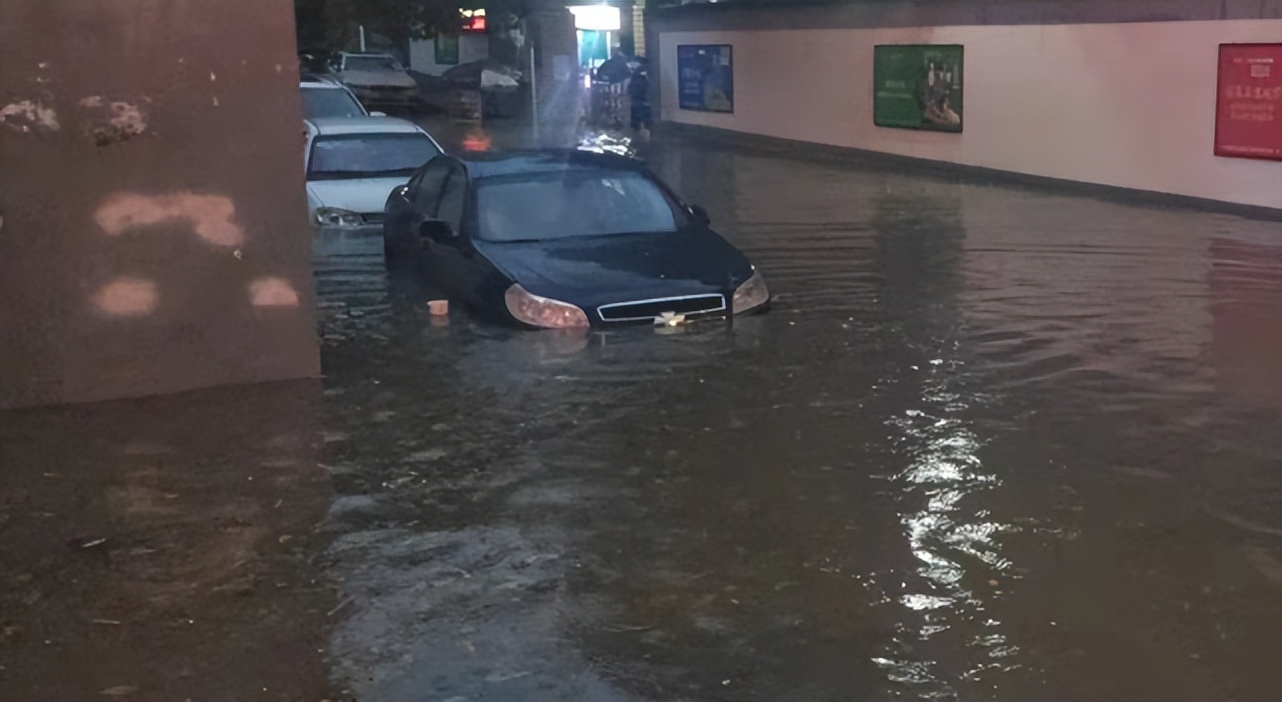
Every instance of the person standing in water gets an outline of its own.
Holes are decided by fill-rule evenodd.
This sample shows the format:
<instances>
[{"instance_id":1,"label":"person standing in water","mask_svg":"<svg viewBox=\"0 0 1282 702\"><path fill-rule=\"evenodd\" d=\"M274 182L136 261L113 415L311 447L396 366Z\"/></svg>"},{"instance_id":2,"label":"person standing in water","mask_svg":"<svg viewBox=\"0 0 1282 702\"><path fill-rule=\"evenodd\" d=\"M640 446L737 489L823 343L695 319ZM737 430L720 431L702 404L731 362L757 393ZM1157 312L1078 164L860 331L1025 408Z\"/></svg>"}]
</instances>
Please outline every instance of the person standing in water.
<instances>
[{"instance_id":1,"label":"person standing in water","mask_svg":"<svg viewBox=\"0 0 1282 702\"><path fill-rule=\"evenodd\" d=\"M630 125L632 129L638 131L643 139L648 139L652 121L651 106L649 100L649 92L650 88L648 78L647 63L643 58L632 76L628 88L630 107Z\"/></svg>"},{"instance_id":2,"label":"person standing in water","mask_svg":"<svg viewBox=\"0 0 1282 702\"><path fill-rule=\"evenodd\" d=\"M607 93L605 121L617 128L621 128L623 120L622 113L626 84L632 74L626 58L621 51L616 50L611 58L600 65L595 72L596 80L607 84Z\"/></svg>"}]
</instances>

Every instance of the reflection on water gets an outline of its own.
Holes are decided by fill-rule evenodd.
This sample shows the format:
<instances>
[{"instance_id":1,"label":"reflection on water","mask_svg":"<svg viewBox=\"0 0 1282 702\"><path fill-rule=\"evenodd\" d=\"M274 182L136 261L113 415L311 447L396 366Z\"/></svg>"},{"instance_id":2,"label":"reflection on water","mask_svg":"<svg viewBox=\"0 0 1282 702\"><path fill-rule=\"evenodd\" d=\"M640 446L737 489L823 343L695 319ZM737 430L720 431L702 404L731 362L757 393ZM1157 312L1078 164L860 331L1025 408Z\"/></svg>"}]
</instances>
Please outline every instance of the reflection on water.
<instances>
[{"instance_id":1,"label":"reflection on water","mask_svg":"<svg viewBox=\"0 0 1282 702\"><path fill-rule=\"evenodd\" d=\"M344 431L326 457L340 494L330 526L341 537L333 568L353 580L335 642L340 673L363 697L734 699L1273 699L1279 697L1279 469L1282 441L1279 236L1275 224L801 162L659 140L642 153L688 200L708 206L716 227L750 254L779 298L770 314L663 334L649 328L571 337L490 328L453 309L447 326L432 326L423 291L385 278L377 236L317 240L329 420Z\"/></svg>"}]
</instances>

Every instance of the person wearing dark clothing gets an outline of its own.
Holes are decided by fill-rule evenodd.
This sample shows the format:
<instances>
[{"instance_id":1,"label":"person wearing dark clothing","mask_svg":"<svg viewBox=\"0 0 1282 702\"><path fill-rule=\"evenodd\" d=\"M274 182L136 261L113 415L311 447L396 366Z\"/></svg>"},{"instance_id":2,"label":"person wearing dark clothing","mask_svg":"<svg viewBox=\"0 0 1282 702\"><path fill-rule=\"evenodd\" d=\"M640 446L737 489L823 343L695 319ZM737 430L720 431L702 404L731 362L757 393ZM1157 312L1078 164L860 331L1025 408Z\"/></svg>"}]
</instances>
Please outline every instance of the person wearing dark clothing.
<instances>
[{"instance_id":1,"label":"person wearing dark clothing","mask_svg":"<svg viewBox=\"0 0 1282 702\"><path fill-rule=\"evenodd\" d=\"M649 100L649 92L650 88L646 68L644 63L632 76L628 89L630 101L630 121L632 129L648 131L652 123L651 106Z\"/></svg>"},{"instance_id":2,"label":"person wearing dark clothing","mask_svg":"<svg viewBox=\"0 0 1282 702\"><path fill-rule=\"evenodd\" d=\"M601 64L596 70L596 76L597 80L604 81L611 84L618 84L628 80L632 72L624 55L620 52L616 51L612 57Z\"/></svg>"},{"instance_id":3,"label":"person wearing dark clothing","mask_svg":"<svg viewBox=\"0 0 1282 702\"><path fill-rule=\"evenodd\" d=\"M623 125L624 95L627 82L631 75L631 70L625 56L617 50L612 57L600 65L594 72L594 85L603 85L602 102L599 106L595 121L620 129Z\"/></svg>"}]
</instances>

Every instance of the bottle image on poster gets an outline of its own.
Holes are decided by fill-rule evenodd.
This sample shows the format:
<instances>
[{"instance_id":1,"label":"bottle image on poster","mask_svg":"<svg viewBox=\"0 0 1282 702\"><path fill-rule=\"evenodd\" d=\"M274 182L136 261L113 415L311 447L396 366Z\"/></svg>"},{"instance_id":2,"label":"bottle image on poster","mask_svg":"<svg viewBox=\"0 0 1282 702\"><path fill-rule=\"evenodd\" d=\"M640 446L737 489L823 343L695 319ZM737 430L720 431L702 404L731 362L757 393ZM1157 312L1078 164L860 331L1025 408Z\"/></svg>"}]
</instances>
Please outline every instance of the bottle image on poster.
<instances>
[{"instance_id":1,"label":"bottle image on poster","mask_svg":"<svg viewBox=\"0 0 1282 702\"><path fill-rule=\"evenodd\" d=\"M678 102L681 109L701 111L733 113L734 97L732 47L728 45L679 45L678 50Z\"/></svg>"},{"instance_id":2,"label":"bottle image on poster","mask_svg":"<svg viewBox=\"0 0 1282 702\"><path fill-rule=\"evenodd\" d=\"M879 45L874 48L874 123L878 126L952 132L962 132L963 96L963 47L959 45Z\"/></svg>"}]
</instances>

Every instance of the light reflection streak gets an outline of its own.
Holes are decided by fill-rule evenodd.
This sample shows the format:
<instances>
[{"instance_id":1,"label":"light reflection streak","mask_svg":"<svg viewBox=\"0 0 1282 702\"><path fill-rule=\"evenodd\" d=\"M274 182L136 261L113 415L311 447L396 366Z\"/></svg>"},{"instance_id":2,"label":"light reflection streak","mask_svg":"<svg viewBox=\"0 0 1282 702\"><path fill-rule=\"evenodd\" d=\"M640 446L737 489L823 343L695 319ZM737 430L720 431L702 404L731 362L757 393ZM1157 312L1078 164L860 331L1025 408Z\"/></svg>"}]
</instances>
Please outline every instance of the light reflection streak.
<instances>
[{"instance_id":1,"label":"light reflection streak","mask_svg":"<svg viewBox=\"0 0 1282 702\"><path fill-rule=\"evenodd\" d=\"M911 553L917 560L916 579L905 577L903 591L896 601L906 610L895 638L896 654L873 659L893 681L914 685L920 695L951 697L959 692L952 687L957 675L944 670L944 662L922 659L918 644L950 634L961 621L983 621L988 633L954 643L964 648L956 656L966 667L960 678L974 681L990 670L1010 670L1019 651L1000 631L1002 624L986 607L985 594L973 590L974 583L985 582L1000 574L1005 579L1014 578L1012 562L1001 555L997 536L1017 529L992 520L987 510L966 507L964 498L1002 485L996 475L986 472L978 456L981 440L955 414L968 408L958 395L941 391L938 381L930 381L922 393L926 408L910 410L887 422L901 432L900 446L910 458L910 464L889 480L901 485L900 500L921 507L902 511L900 519Z\"/></svg>"}]
</instances>

